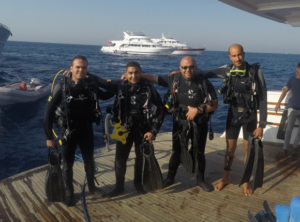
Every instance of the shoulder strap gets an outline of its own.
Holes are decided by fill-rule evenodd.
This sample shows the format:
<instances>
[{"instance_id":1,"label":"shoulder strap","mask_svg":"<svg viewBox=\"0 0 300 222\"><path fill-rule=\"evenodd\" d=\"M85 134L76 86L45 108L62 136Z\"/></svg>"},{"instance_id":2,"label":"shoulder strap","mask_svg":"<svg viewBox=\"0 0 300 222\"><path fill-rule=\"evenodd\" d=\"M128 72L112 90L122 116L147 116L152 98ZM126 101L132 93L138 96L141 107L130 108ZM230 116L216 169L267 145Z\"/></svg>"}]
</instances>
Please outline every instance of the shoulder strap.
<instances>
[{"instance_id":1,"label":"shoulder strap","mask_svg":"<svg viewBox=\"0 0 300 222\"><path fill-rule=\"evenodd\" d=\"M208 92L207 80L204 76L200 75L197 75L198 80L198 84L201 91L202 91L202 96L203 94L204 102L202 103L210 104L211 102L211 97L209 91Z\"/></svg>"},{"instance_id":2,"label":"shoulder strap","mask_svg":"<svg viewBox=\"0 0 300 222\"><path fill-rule=\"evenodd\" d=\"M179 91L179 86L181 75L181 73L177 74L175 74L173 78L170 79L172 80L171 83L169 85L170 94L173 99L174 105L177 101L175 100L177 100L177 96L176 95Z\"/></svg>"},{"instance_id":3,"label":"shoulder strap","mask_svg":"<svg viewBox=\"0 0 300 222\"><path fill-rule=\"evenodd\" d=\"M231 64L227 66L226 69L226 73L228 77L230 77L229 73L233 66L233 64Z\"/></svg>"},{"instance_id":4,"label":"shoulder strap","mask_svg":"<svg viewBox=\"0 0 300 222\"><path fill-rule=\"evenodd\" d=\"M255 64L250 65L249 72L249 74L252 79L253 82L254 78L254 77L257 73L260 66L260 64L258 63L253 63Z\"/></svg>"},{"instance_id":5,"label":"shoulder strap","mask_svg":"<svg viewBox=\"0 0 300 222\"><path fill-rule=\"evenodd\" d=\"M180 81L181 77L181 73L174 75L172 87L173 91L174 89L174 85L175 86L178 88L174 90L176 90L178 91Z\"/></svg>"},{"instance_id":6,"label":"shoulder strap","mask_svg":"<svg viewBox=\"0 0 300 222\"><path fill-rule=\"evenodd\" d=\"M63 98L62 101L64 106L65 106L64 110L66 118L67 125L67 129L70 129L69 125L68 112L68 100L67 102L68 98L66 97L70 96L70 92L69 83L67 83L67 78L65 75L63 78L63 87L62 94Z\"/></svg>"}]
</instances>

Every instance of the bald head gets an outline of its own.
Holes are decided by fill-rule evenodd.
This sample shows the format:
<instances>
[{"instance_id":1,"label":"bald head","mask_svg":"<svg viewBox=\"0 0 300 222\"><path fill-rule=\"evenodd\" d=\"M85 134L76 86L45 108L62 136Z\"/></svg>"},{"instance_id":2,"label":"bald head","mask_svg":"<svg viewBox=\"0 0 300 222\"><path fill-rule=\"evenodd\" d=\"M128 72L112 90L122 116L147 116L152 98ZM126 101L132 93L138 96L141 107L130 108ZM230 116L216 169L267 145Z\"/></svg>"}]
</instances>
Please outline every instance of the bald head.
<instances>
[{"instance_id":1,"label":"bald head","mask_svg":"<svg viewBox=\"0 0 300 222\"><path fill-rule=\"evenodd\" d=\"M187 56L183 58L182 59L180 63L181 67L183 65L181 64L188 62L194 64L192 65L196 65L196 63L194 59L194 58L191 57L191 56Z\"/></svg>"},{"instance_id":2,"label":"bald head","mask_svg":"<svg viewBox=\"0 0 300 222\"><path fill-rule=\"evenodd\" d=\"M244 53L244 51L243 47L239 44L234 44L230 46L228 50L229 56L231 54L231 50L239 50Z\"/></svg>"},{"instance_id":3,"label":"bald head","mask_svg":"<svg viewBox=\"0 0 300 222\"><path fill-rule=\"evenodd\" d=\"M232 62L232 64L236 67L240 69L244 69L244 60L245 54L242 46L238 44L234 44L230 46L228 50L229 54L229 57Z\"/></svg>"},{"instance_id":4,"label":"bald head","mask_svg":"<svg viewBox=\"0 0 300 222\"><path fill-rule=\"evenodd\" d=\"M181 60L179 68L182 75L186 80L191 80L195 75L195 71L197 68L196 63L194 59L195 58L189 57L191 56L186 56Z\"/></svg>"}]
</instances>

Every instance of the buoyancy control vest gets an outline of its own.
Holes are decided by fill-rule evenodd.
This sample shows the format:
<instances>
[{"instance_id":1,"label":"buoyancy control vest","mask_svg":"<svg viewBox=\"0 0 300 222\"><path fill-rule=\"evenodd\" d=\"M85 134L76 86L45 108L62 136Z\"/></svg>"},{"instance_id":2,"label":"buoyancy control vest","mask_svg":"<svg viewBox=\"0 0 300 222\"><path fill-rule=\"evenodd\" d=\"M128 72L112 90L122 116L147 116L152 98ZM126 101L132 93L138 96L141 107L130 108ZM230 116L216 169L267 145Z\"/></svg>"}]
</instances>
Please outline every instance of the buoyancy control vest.
<instances>
[{"instance_id":1,"label":"buoyancy control vest","mask_svg":"<svg viewBox=\"0 0 300 222\"><path fill-rule=\"evenodd\" d=\"M157 108L154 104L151 103L151 87L152 87L151 83L145 82L143 81L138 84L131 84L126 81L121 83L120 83L117 96L116 96L113 109L114 117L114 121L118 121L119 117L122 123L122 124L126 129L130 129L132 127L144 127L148 126L150 127Z\"/></svg>"},{"instance_id":2,"label":"buoyancy control vest","mask_svg":"<svg viewBox=\"0 0 300 222\"><path fill-rule=\"evenodd\" d=\"M250 65L246 62L246 67L244 84L245 88L244 87L244 92L236 92L237 80L237 76L236 78L230 74L230 71L234 72L233 68L234 68L233 64L227 66L226 70L227 76L218 90L219 93L223 94L223 102L231 106L238 107L242 107L244 110L244 114L238 119L240 119L247 114L251 114L259 108L259 100L257 92L258 92L258 84L257 76L260 64L256 63Z\"/></svg>"},{"instance_id":3,"label":"buoyancy control vest","mask_svg":"<svg viewBox=\"0 0 300 222\"><path fill-rule=\"evenodd\" d=\"M98 101L97 90L98 86L92 79L86 78L76 84L72 82L71 78L63 77L62 94L62 100L60 104L55 111L54 123L63 131L68 130L69 132L73 132L78 129L82 130L89 127L93 123L99 125L102 116L100 106Z\"/></svg>"},{"instance_id":4,"label":"buoyancy control vest","mask_svg":"<svg viewBox=\"0 0 300 222\"><path fill-rule=\"evenodd\" d=\"M177 97L181 94L180 89L180 82L182 77L181 73L174 75L173 81L170 85L169 83L169 88L167 92L164 96L164 105L166 109L166 114L172 115L176 117L178 113L182 110L182 106L178 103ZM212 105L212 97L208 89L207 79L202 75L196 75L198 87L199 87L201 93L200 94L194 93L196 95L192 95L199 97L199 102L198 106L202 106L204 104ZM214 112L211 112L206 115L209 116Z\"/></svg>"}]
</instances>

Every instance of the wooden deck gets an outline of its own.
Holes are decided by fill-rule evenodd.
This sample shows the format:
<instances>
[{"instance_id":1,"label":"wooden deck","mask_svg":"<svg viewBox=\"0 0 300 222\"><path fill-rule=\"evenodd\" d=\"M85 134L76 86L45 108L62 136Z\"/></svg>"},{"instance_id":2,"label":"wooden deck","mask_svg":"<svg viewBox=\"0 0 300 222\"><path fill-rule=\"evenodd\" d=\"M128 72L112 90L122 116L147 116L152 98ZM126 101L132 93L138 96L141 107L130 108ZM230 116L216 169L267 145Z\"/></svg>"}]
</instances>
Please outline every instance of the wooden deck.
<instances>
[{"instance_id":1,"label":"wooden deck","mask_svg":"<svg viewBox=\"0 0 300 222\"><path fill-rule=\"evenodd\" d=\"M250 197L244 197L242 188L238 187L243 167L243 155L242 140L239 140L232 171L230 177L232 182L223 191L206 193L197 186L195 176L188 173L180 166L174 184L167 188L143 195L138 195L133 185L133 178L134 152L131 152L127 170L125 186L126 192L121 196L109 199L92 196L86 189L86 202L91 221L201 221L248 221L247 215L248 209L255 213L263 209L262 203L266 199L274 212L275 203L289 204L292 197L300 194L299 157L290 156L280 161L275 161L274 156L277 151L281 150L281 145L264 144L265 160L265 180L264 187L259 189ZM74 166L74 173L75 195L77 202L75 207L67 207L60 203L52 203L47 201L44 192L44 183L47 166L42 166L0 181L0 221L52 221L85 221L84 215L80 199L81 195L81 187L85 176L82 164L77 161ZM206 177L207 181L215 184L222 178L225 149L225 138L219 138L220 134L215 134L215 140L207 142L206 153L206 160L207 164ZM106 191L112 188L115 182L114 169L114 160L115 148L113 144L109 152L102 151L102 155L96 157L98 169L97 178L101 188ZM169 159L171 154L171 133L163 133L158 135L157 140L154 144L157 158L165 179L167 172Z\"/></svg>"}]
</instances>

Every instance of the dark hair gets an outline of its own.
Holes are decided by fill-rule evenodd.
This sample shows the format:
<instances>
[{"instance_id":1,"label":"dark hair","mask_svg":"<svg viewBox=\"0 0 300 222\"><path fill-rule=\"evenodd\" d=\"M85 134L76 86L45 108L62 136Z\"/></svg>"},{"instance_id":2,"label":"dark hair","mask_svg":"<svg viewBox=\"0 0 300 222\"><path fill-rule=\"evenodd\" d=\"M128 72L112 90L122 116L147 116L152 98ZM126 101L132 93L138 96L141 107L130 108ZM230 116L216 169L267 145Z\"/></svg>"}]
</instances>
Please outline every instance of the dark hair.
<instances>
[{"instance_id":1,"label":"dark hair","mask_svg":"<svg viewBox=\"0 0 300 222\"><path fill-rule=\"evenodd\" d=\"M141 70L140 64L139 63L134 61L129 61L131 62L128 62L126 66L126 71L128 67L136 67L140 69Z\"/></svg>"},{"instance_id":2,"label":"dark hair","mask_svg":"<svg viewBox=\"0 0 300 222\"><path fill-rule=\"evenodd\" d=\"M297 66L299 69L300 67L300 61Z\"/></svg>"},{"instance_id":3,"label":"dark hair","mask_svg":"<svg viewBox=\"0 0 300 222\"><path fill-rule=\"evenodd\" d=\"M74 60L79 59L83 60L87 62L87 66L88 65L88 61L85 56L78 55L76 56L72 59L71 66L73 66L73 64Z\"/></svg>"}]
</instances>

